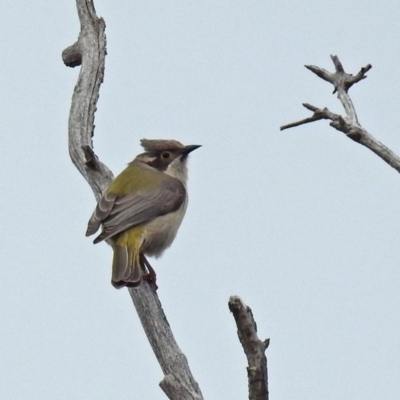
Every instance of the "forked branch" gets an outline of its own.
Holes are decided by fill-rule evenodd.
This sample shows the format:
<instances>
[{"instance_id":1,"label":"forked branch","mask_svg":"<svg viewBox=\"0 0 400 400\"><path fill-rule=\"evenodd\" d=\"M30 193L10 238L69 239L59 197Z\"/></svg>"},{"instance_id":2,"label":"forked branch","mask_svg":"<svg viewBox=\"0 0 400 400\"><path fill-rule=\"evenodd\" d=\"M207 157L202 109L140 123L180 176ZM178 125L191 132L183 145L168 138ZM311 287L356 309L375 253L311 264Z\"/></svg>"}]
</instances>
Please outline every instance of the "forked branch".
<instances>
[{"instance_id":1,"label":"forked branch","mask_svg":"<svg viewBox=\"0 0 400 400\"><path fill-rule=\"evenodd\" d=\"M337 95L344 108L345 112L344 116L334 113L325 108L319 108L304 102L303 106L313 112L313 116L281 126L281 130L287 129L319 120L324 119L331 120L330 125L345 134L351 139L367 147L400 173L400 158L391 150L386 146L380 142L361 126L358 119L354 105L348 93L351 86L367 77L366 73L372 68L371 63L364 67L355 75L347 74L337 56L330 56L336 69L333 73L319 67L306 64L306 68L313 72L322 79L330 83L334 86L334 91Z\"/></svg>"}]
</instances>

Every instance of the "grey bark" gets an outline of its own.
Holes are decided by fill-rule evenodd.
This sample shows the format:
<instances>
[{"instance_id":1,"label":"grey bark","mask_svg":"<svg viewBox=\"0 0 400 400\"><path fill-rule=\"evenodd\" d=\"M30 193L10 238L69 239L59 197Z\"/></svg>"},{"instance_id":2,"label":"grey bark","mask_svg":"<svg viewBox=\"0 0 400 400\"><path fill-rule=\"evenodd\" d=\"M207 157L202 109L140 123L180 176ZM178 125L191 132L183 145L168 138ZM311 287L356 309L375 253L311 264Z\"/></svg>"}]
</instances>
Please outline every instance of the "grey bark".
<instances>
[{"instance_id":1,"label":"grey bark","mask_svg":"<svg viewBox=\"0 0 400 400\"><path fill-rule=\"evenodd\" d=\"M233 315L238 329L238 336L248 361L247 373L248 377L249 400L269 400L268 383L267 360L265 351L269 345L269 339L262 341L258 338L257 331L257 326L253 316L252 311L238 296L231 296L228 303L229 308Z\"/></svg>"},{"instance_id":2,"label":"grey bark","mask_svg":"<svg viewBox=\"0 0 400 400\"><path fill-rule=\"evenodd\" d=\"M373 67L369 64L363 68L355 75L347 74L337 56L330 56L335 66L335 72L331 73L320 67L310 65L306 65L306 68L313 72L322 79L330 83L334 86L334 93L336 93L345 110L345 116L338 115L330 111L326 108L322 109L303 102L303 106L313 112L313 116L295 122L284 125L280 128L282 130L323 119L331 120L330 125L336 129L346 134L349 138L366 147L372 151L400 173L400 158L390 149L378 140L365 129L359 123L355 108L349 95L348 91L352 85L366 78L366 73Z\"/></svg>"},{"instance_id":3,"label":"grey bark","mask_svg":"<svg viewBox=\"0 0 400 400\"><path fill-rule=\"evenodd\" d=\"M100 86L103 81L105 64L106 48L105 23L103 19L97 17L93 2L89 0L76 0L78 14L81 26L78 41L63 51L62 58L66 66L73 67L81 65L79 76L73 94L68 127L69 143L69 152L73 163L90 186L97 200L108 186L113 177L112 173L98 158L94 152L92 139L94 132L94 117L99 94ZM148 339L165 376L160 385L170 400L203 400L200 388L192 375L186 358L178 346L175 340L156 293L145 281L139 289L128 289Z\"/></svg>"}]
</instances>

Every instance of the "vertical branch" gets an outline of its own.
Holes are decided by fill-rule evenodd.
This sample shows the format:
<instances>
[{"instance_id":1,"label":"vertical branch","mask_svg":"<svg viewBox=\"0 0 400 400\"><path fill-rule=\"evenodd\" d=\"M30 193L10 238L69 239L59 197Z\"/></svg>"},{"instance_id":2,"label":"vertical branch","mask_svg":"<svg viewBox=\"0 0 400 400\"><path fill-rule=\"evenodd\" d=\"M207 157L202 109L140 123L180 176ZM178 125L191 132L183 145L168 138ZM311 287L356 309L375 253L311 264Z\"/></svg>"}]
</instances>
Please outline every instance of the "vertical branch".
<instances>
[{"instance_id":1,"label":"vertical branch","mask_svg":"<svg viewBox=\"0 0 400 400\"><path fill-rule=\"evenodd\" d=\"M92 138L94 131L94 117L99 96L100 86L104 78L106 47L105 24L103 19L97 17L93 2L89 0L76 0L81 29L79 35L78 41L63 51L62 56L65 65L72 67L82 65L74 91L72 99L68 128L69 144L69 151L72 162L90 185L97 199L99 199L102 193L108 185L113 177L112 172L94 155Z\"/></svg>"},{"instance_id":2,"label":"vertical branch","mask_svg":"<svg viewBox=\"0 0 400 400\"><path fill-rule=\"evenodd\" d=\"M257 331L257 327L251 309L243 303L243 302L238 296L231 296L228 303L229 308L233 315L237 326L238 336L248 361L247 374L248 372L249 400L269 400L268 384L267 359L265 355L265 351L269 345L269 339L262 341L258 338Z\"/></svg>"},{"instance_id":3,"label":"vertical branch","mask_svg":"<svg viewBox=\"0 0 400 400\"><path fill-rule=\"evenodd\" d=\"M80 24L80 31L78 41L63 51L62 58L66 66L71 67L81 66L77 83L73 94L68 127L69 143L69 152L73 163L88 183L93 191L96 199L100 198L102 193L108 186L113 176L111 171L100 161L94 152L92 139L94 132L94 117L100 89L104 76L106 49L105 24L103 18L98 18L92 0L76 0L77 7ZM146 334L165 376L160 385L170 400L203 400L199 386L192 375L186 358L180 349L176 342L157 295L145 281L139 289L130 289L129 291Z\"/></svg>"}]
</instances>

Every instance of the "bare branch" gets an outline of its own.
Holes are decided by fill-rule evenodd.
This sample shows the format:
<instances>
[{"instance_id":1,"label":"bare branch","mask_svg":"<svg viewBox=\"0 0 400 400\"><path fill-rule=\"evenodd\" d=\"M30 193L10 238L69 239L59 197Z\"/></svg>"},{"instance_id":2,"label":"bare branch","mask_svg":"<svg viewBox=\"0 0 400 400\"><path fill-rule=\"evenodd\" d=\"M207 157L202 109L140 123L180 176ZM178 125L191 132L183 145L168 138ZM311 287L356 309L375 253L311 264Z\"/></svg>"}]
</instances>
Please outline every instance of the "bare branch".
<instances>
[{"instance_id":1,"label":"bare branch","mask_svg":"<svg viewBox=\"0 0 400 400\"><path fill-rule=\"evenodd\" d=\"M174 338L168 322L156 293L146 281L138 288L129 289L129 291L145 332L165 376L160 386L166 394L170 400L202 400L203 398L201 391L190 370L187 359L180 349Z\"/></svg>"},{"instance_id":2,"label":"bare branch","mask_svg":"<svg viewBox=\"0 0 400 400\"><path fill-rule=\"evenodd\" d=\"M331 73L322 68L316 66L310 65L305 65L305 67L314 73L322 79L328 82L332 83L331 77Z\"/></svg>"},{"instance_id":3,"label":"bare branch","mask_svg":"<svg viewBox=\"0 0 400 400\"><path fill-rule=\"evenodd\" d=\"M269 339L262 341L258 338L257 331L257 327L251 309L243 303L243 301L237 296L231 296L228 303L229 308L233 315L238 329L238 336L248 361L247 374L248 372L249 400L268 400L269 396L268 389L267 359L264 352L269 345Z\"/></svg>"},{"instance_id":4,"label":"bare branch","mask_svg":"<svg viewBox=\"0 0 400 400\"><path fill-rule=\"evenodd\" d=\"M87 181L95 194L96 199L99 199L102 193L109 184L113 176L111 171L97 159L96 166L92 163L87 163L87 155L89 148L94 157L92 138L94 130L94 116L99 95L100 86L103 81L105 64L106 48L105 23L103 19L97 17L92 0L77 0L77 7L81 28L78 41L63 51L63 59L67 66L79 65L78 61L81 60L82 64L76 86L73 94L68 126L69 140L69 151L72 161L79 171Z\"/></svg>"},{"instance_id":5,"label":"bare branch","mask_svg":"<svg viewBox=\"0 0 400 400\"><path fill-rule=\"evenodd\" d=\"M105 23L102 18L98 18L94 7L93 0L76 0L81 29L77 42L63 51L62 57L65 64L70 67L81 65L79 76L73 95L68 127L69 137L69 151L73 163L89 184L93 191L96 199L100 198L103 192L108 186L113 177L112 172L99 160L93 149L92 137L94 132L94 116L99 95L100 86L103 81L105 64L106 48ZM146 281L137 289L128 289L146 334L164 373L165 377L160 385L170 400L203 400L199 386L192 375L186 358L177 345L156 293Z\"/></svg>"},{"instance_id":6,"label":"bare branch","mask_svg":"<svg viewBox=\"0 0 400 400\"><path fill-rule=\"evenodd\" d=\"M327 107L322 110L318 109L318 108L307 103L303 103L303 106L309 110L314 112L314 116L306 118L286 125L281 126L280 130L283 130L298 126L309 123L319 120L324 119L330 119L325 115L328 111Z\"/></svg>"},{"instance_id":7,"label":"bare branch","mask_svg":"<svg viewBox=\"0 0 400 400\"><path fill-rule=\"evenodd\" d=\"M333 93L336 93L345 111L345 117L331 112L326 108L321 109L303 102L303 106L313 112L313 116L291 123L281 126L280 130L282 130L323 119L327 119L331 120L330 125L336 129L344 133L351 139L368 148L400 173L400 158L390 149L376 139L360 125L354 105L348 93L348 91L352 85L366 78L366 73L372 68L371 63L364 67L355 75L347 74L344 69L342 64L337 56L332 55L331 58L335 68L335 72L331 73L317 66L307 65L305 67L327 82L331 83L334 87Z\"/></svg>"}]
</instances>

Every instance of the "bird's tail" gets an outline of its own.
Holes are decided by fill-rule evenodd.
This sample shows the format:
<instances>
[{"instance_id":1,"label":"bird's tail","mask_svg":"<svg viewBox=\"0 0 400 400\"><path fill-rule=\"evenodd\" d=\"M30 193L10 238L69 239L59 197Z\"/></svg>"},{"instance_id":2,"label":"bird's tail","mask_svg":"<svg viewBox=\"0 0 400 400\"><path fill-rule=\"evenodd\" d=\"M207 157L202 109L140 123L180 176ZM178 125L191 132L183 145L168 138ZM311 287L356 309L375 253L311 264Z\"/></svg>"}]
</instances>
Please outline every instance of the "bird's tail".
<instances>
[{"instance_id":1,"label":"bird's tail","mask_svg":"<svg viewBox=\"0 0 400 400\"><path fill-rule=\"evenodd\" d=\"M129 246L123 246L115 244L113 246L114 254L112 268L112 284L115 288L119 289L125 286L128 287L138 287L142 281L143 272L140 263L140 259L139 252Z\"/></svg>"}]
</instances>

